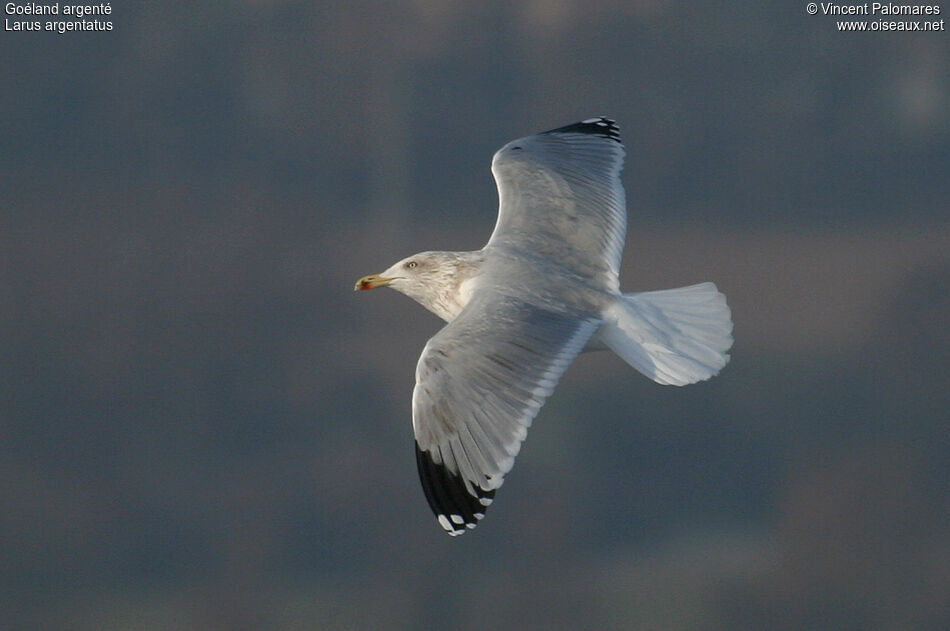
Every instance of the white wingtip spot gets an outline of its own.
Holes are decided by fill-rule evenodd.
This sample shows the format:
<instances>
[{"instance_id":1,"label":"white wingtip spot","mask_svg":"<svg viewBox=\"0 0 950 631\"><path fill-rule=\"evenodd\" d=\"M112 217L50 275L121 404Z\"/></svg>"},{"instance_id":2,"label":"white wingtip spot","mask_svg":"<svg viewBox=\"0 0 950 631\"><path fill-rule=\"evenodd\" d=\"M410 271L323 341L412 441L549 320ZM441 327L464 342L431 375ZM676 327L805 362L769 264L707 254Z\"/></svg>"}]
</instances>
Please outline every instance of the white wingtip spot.
<instances>
[{"instance_id":1,"label":"white wingtip spot","mask_svg":"<svg viewBox=\"0 0 950 631\"><path fill-rule=\"evenodd\" d=\"M464 519L458 515L452 515L451 519L443 514L437 515L437 518L439 523L450 536L457 536L464 533L465 529L459 526L464 525ZM475 527L472 525L466 525L470 528Z\"/></svg>"}]
</instances>

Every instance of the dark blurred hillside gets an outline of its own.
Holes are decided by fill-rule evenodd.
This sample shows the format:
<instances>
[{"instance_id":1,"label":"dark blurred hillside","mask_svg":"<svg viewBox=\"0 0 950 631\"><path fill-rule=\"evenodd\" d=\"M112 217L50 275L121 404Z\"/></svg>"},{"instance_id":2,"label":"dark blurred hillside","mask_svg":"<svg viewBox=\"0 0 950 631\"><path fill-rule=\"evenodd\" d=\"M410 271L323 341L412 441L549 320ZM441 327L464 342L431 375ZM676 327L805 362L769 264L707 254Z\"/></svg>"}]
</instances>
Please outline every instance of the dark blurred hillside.
<instances>
[{"instance_id":1,"label":"dark blurred hillside","mask_svg":"<svg viewBox=\"0 0 950 631\"><path fill-rule=\"evenodd\" d=\"M7 629L571 629L944 629L950 627L950 465L947 422L950 302L950 45L944 33L838 33L832 19L806 15L803 6L592 1L543 3L256 2L116 4L111 33L0 33L0 524L0 627ZM416 250L480 248L490 232L497 202L489 170L492 151L513 138L602 113L620 121L626 143L629 228L622 282L627 292L714 280L729 297L736 324L733 361L717 379L687 388L659 388L605 352L581 356L545 407L485 524L459 541L444 537L425 505L411 455L410 398L416 357L440 322L396 292L352 293L352 282Z\"/></svg>"},{"instance_id":2,"label":"dark blurred hillside","mask_svg":"<svg viewBox=\"0 0 950 631\"><path fill-rule=\"evenodd\" d=\"M626 181L636 195L635 215L653 222L705 219L734 224L840 227L856 221L921 218L946 203L949 159L947 110L947 41L937 33L914 36L853 37L840 35L830 23L791 7L727 5L699 13L676 4L610 2L488 5L466 2L447 8L431 2L380 3L224 2L202 7L177 1L144 7L116 7L114 32L94 37L5 37L1 109L7 176L19 176L46 189L55 181L92 180L110 188L166 188L168 181L230 189L242 182L361 213L408 205L417 216L442 215L474 202L494 202L485 178L486 156L509 138L602 110L622 121L631 155Z\"/></svg>"}]
</instances>

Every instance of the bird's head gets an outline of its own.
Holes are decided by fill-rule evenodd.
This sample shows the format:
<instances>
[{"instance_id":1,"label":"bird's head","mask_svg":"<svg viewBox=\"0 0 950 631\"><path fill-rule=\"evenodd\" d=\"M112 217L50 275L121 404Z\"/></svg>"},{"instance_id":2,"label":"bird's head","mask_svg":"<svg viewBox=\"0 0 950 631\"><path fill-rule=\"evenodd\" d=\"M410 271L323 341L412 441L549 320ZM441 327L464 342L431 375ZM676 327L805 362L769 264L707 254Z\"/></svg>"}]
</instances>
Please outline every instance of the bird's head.
<instances>
[{"instance_id":1,"label":"bird's head","mask_svg":"<svg viewBox=\"0 0 950 631\"><path fill-rule=\"evenodd\" d=\"M390 286L398 291L408 294L415 287L420 287L426 283L426 268L431 272L432 265L429 257L430 253L419 253L399 261L381 273L364 276L357 281L354 289L358 291Z\"/></svg>"},{"instance_id":2,"label":"bird's head","mask_svg":"<svg viewBox=\"0 0 950 631\"><path fill-rule=\"evenodd\" d=\"M396 263L381 273L364 276L357 281L354 289L358 291L388 286L412 298L437 315L447 321L453 319L464 305L468 297L460 295L460 283L476 274L480 266L480 253L443 252L433 251L415 254Z\"/></svg>"}]
</instances>

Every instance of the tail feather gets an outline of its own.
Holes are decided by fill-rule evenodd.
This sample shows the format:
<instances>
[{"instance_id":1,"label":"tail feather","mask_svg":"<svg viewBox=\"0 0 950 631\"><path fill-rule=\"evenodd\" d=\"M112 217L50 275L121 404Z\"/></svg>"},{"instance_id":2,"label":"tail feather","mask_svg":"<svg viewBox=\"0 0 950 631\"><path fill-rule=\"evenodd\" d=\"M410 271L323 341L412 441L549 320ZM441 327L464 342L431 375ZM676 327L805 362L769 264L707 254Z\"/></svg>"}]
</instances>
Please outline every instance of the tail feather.
<instances>
[{"instance_id":1,"label":"tail feather","mask_svg":"<svg viewBox=\"0 0 950 631\"><path fill-rule=\"evenodd\" d=\"M658 383L670 385L684 385L707 379L718 373L729 360L727 352L733 343L731 314L724 295L718 291L715 285L708 282L681 288L648 292L626 294L607 310L599 335L602 341L635 368Z\"/></svg>"}]
</instances>

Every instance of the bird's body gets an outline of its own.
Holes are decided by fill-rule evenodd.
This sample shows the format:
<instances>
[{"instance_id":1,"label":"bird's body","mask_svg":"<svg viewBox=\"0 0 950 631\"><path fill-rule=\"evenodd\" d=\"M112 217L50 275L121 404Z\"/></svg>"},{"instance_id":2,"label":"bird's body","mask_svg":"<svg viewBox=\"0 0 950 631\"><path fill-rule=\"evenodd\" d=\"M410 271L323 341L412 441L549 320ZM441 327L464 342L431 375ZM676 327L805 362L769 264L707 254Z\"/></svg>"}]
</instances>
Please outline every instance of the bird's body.
<instances>
[{"instance_id":1,"label":"bird's body","mask_svg":"<svg viewBox=\"0 0 950 631\"><path fill-rule=\"evenodd\" d=\"M418 302L449 323L427 343L417 366L413 405L413 423L420 477L429 503L446 532L456 536L475 526L511 467L529 425L569 364L581 351L609 348L657 383L683 385L712 377L727 363L733 322L724 297L712 283L662 291L620 294L618 275L626 224L624 193L619 177L624 154L617 126L601 117L510 142L495 154L492 165L500 197L499 218L486 247L475 252L423 252L404 259L380 274L358 280L357 290L390 285Z\"/></svg>"}]
</instances>

